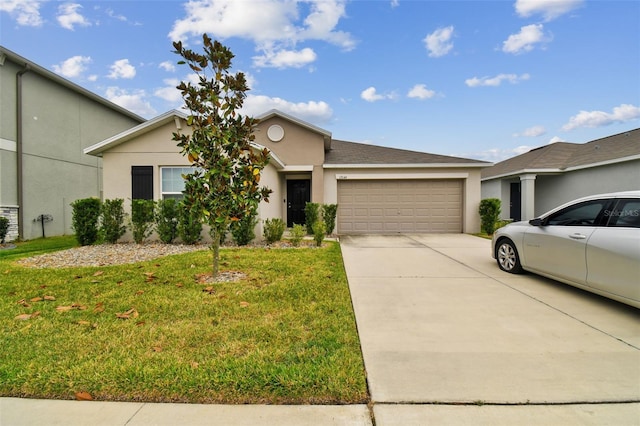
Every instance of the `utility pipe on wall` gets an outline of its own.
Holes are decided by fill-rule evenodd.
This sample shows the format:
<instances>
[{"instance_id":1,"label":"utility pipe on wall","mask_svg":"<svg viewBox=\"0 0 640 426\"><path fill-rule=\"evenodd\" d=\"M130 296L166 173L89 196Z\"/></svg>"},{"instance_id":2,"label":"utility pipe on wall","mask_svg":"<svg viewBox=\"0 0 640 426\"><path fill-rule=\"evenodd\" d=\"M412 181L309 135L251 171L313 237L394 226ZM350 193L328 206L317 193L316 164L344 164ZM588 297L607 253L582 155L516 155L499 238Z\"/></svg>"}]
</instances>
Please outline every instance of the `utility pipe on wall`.
<instances>
[{"instance_id":1,"label":"utility pipe on wall","mask_svg":"<svg viewBox=\"0 0 640 426\"><path fill-rule=\"evenodd\" d=\"M16 122L17 134L16 140L17 170L17 191L18 213L18 239L23 239L24 233L24 217L23 168L23 136L22 97L22 79L23 75L30 71L31 67L25 63L25 67L16 74L16 95L17 99L16 106Z\"/></svg>"}]
</instances>

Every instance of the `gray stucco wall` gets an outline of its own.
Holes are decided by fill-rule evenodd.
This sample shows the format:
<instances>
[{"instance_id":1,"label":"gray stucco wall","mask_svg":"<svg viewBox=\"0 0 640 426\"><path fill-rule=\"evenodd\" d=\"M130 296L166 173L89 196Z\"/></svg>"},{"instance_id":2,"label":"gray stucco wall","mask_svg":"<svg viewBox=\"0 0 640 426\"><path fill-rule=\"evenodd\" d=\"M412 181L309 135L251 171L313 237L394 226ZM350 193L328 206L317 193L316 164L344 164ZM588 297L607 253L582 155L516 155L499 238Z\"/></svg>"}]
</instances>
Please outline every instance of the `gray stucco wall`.
<instances>
[{"instance_id":1,"label":"gray stucco wall","mask_svg":"<svg viewBox=\"0 0 640 426\"><path fill-rule=\"evenodd\" d=\"M69 204L79 198L101 196L101 159L83 154L83 149L140 123L140 121L57 82L32 71L23 75L23 180L24 194L22 210L24 216L23 239L34 239L42 236L41 225L32 221L43 213L53 215L53 221L44 225L47 236L71 234L71 209ZM18 205L16 154L17 127L16 106L16 74L22 67L8 60L0 67L1 99L0 138L4 149L0 154L1 177L0 192L0 207Z\"/></svg>"},{"instance_id":2,"label":"gray stucco wall","mask_svg":"<svg viewBox=\"0 0 640 426\"><path fill-rule=\"evenodd\" d=\"M623 191L640 189L640 160L631 161L586 169L572 171L559 175L546 176L538 175L536 179L535 211L536 217L560 205L581 197L602 193Z\"/></svg>"}]
</instances>

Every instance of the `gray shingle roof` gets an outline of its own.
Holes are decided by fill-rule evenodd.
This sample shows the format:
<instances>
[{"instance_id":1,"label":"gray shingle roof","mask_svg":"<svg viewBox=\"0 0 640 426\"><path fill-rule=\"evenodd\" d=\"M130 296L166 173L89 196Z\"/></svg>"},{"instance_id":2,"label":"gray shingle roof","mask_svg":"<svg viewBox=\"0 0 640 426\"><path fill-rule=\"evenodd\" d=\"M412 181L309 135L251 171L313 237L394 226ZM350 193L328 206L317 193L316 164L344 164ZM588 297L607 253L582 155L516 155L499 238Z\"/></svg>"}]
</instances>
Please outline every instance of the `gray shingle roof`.
<instances>
[{"instance_id":1,"label":"gray shingle roof","mask_svg":"<svg viewBox=\"0 0 640 426\"><path fill-rule=\"evenodd\" d=\"M561 171L569 168L584 167L601 163L625 159L631 157L640 156L640 129L636 129L582 144L559 142L547 145L498 163L482 170L482 178L487 179L492 177L513 175L526 171L539 171L548 170Z\"/></svg>"},{"instance_id":2,"label":"gray shingle roof","mask_svg":"<svg viewBox=\"0 0 640 426\"><path fill-rule=\"evenodd\" d=\"M325 153L325 164L337 165L340 164L348 165L359 164L382 165L390 165L395 164L399 165L420 164L459 164L480 166L484 165L488 167L491 163L470 159L392 148L338 140L333 139L331 145L331 149Z\"/></svg>"}]
</instances>

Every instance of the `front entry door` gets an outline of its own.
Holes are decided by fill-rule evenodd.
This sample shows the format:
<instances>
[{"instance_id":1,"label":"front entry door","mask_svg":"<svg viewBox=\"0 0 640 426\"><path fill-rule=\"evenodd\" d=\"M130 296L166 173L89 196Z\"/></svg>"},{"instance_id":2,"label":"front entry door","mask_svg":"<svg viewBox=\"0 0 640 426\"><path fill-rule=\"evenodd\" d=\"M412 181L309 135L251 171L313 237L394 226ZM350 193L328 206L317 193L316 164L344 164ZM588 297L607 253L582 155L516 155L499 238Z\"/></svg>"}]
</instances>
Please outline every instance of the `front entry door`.
<instances>
[{"instance_id":1,"label":"front entry door","mask_svg":"<svg viewBox=\"0 0 640 426\"><path fill-rule=\"evenodd\" d=\"M521 221L521 182L515 183L510 183L510 218L516 221Z\"/></svg>"},{"instance_id":2,"label":"front entry door","mask_svg":"<svg viewBox=\"0 0 640 426\"><path fill-rule=\"evenodd\" d=\"M310 180L287 180L287 227L291 227L295 224L305 225L305 211L306 203L310 201Z\"/></svg>"}]
</instances>

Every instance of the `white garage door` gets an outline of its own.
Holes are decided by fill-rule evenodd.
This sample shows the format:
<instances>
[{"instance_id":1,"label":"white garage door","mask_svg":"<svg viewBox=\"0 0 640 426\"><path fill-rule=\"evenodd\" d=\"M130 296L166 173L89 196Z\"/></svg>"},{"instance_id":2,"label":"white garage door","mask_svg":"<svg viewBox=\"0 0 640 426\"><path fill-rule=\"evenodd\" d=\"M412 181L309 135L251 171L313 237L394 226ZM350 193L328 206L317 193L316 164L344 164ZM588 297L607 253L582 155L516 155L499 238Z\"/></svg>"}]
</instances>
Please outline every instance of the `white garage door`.
<instances>
[{"instance_id":1,"label":"white garage door","mask_svg":"<svg viewBox=\"0 0 640 426\"><path fill-rule=\"evenodd\" d=\"M462 233L462 180L435 180L338 180L338 234L380 234L403 233Z\"/></svg>"}]
</instances>

